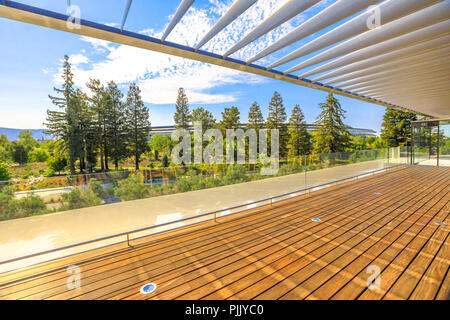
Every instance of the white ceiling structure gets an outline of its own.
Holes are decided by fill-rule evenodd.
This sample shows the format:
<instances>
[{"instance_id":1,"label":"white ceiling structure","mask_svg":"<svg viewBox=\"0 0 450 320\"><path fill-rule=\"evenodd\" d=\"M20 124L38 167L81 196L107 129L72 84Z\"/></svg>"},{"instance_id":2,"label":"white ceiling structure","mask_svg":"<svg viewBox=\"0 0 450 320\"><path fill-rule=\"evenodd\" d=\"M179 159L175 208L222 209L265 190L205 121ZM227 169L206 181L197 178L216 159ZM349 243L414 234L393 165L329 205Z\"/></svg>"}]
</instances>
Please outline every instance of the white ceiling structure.
<instances>
[{"instance_id":1,"label":"white ceiling structure","mask_svg":"<svg viewBox=\"0 0 450 320\"><path fill-rule=\"evenodd\" d=\"M110 41L218 65L330 92L393 108L409 110L436 118L450 118L450 0L338 0L299 25L286 35L246 61L237 60L230 56L321 1L317 0L289 0L255 28L245 35L225 52L214 53L202 50L205 45L238 17L255 4L258 0L235 0L225 13L194 47L188 47L165 40L192 5L196 5L194 0L182 0L160 39L124 30L133 0L127 0L120 29L81 19L79 28L69 28L67 24L68 16L8 0L0 0L0 17L6 18ZM276 56L279 51L306 38L325 30L330 30L267 65L257 63L263 58Z\"/></svg>"}]
</instances>

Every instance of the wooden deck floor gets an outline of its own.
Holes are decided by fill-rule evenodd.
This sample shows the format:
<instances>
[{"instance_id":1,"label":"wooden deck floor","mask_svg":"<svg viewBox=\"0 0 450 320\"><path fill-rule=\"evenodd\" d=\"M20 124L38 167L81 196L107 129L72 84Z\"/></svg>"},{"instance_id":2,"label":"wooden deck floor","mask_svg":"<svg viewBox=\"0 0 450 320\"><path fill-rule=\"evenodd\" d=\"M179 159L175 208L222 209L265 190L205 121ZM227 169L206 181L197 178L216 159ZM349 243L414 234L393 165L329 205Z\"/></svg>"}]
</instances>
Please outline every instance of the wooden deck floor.
<instances>
[{"instance_id":1,"label":"wooden deck floor","mask_svg":"<svg viewBox=\"0 0 450 320\"><path fill-rule=\"evenodd\" d=\"M182 233L169 232L159 239L131 249L116 248L113 253L107 255L102 250L78 255L0 275L0 299L450 299L450 251L449 226L441 226L435 222L449 222L450 168L424 167L407 167L321 191L266 207L255 209L232 219L208 223ZM66 267L77 264L81 272L81 288L71 290L67 288L68 273ZM380 288L367 289L368 270L380 270ZM145 296L139 292L140 287L147 282L157 283L157 291ZM320 218L321 222L313 222L311 218Z\"/></svg>"}]
</instances>

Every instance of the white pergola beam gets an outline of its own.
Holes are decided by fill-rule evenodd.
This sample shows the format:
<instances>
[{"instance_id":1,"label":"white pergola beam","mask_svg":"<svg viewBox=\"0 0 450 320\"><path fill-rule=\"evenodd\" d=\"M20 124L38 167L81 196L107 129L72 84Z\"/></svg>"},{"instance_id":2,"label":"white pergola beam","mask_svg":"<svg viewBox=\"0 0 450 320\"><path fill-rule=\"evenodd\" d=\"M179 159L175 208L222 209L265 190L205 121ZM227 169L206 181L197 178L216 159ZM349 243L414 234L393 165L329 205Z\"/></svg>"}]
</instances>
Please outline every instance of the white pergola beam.
<instances>
[{"instance_id":1,"label":"white pergola beam","mask_svg":"<svg viewBox=\"0 0 450 320\"><path fill-rule=\"evenodd\" d=\"M287 70L286 73L290 73L316 65L323 62L331 60L370 46L385 42L386 41L428 26L433 25L443 20L447 20L450 15L450 0L446 0L442 2L391 22L357 36L325 51L318 54L313 57L306 60Z\"/></svg>"},{"instance_id":2,"label":"white pergola beam","mask_svg":"<svg viewBox=\"0 0 450 320\"><path fill-rule=\"evenodd\" d=\"M127 0L123 16L121 24L121 27L120 29L122 32L125 25L132 2L132 0ZM68 5L70 5L70 1L68 1Z\"/></svg>"},{"instance_id":3,"label":"white pergola beam","mask_svg":"<svg viewBox=\"0 0 450 320\"><path fill-rule=\"evenodd\" d=\"M231 6L226 13L222 16L205 36L198 43L195 48L197 50L199 49L226 27L231 23L254 4L258 1L256 0L236 0Z\"/></svg>"},{"instance_id":4,"label":"white pergola beam","mask_svg":"<svg viewBox=\"0 0 450 320\"><path fill-rule=\"evenodd\" d=\"M450 34L450 19L436 24L401 36L390 40L361 49L342 57L322 65L306 72L300 75L301 78L307 78L314 75L348 65L352 63L359 62L371 58L415 45Z\"/></svg>"},{"instance_id":5,"label":"white pergola beam","mask_svg":"<svg viewBox=\"0 0 450 320\"><path fill-rule=\"evenodd\" d=\"M274 29L312 6L321 0L290 0L273 14L234 45L223 54L223 57L227 57Z\"/></svg>"},{"instance_id":6,"label":"white pergola beam","mask_svg":"<svg viewBox=\"0 0 450 320\"><path fill-rule=\"evenodd\" d=\"M368 27L368 22L375 12L371 10L363 13L323 35L311 41L280 59L268 66L269 69L277 67L291 61L307 55L325 48L350 38L364 33L370 30ZM375 10L379 10L380 17L382 17L382 23L385 24L405 16L442 0L433 0L429 1L417 0L389 0L377 6Z\"/></svg>"},{"instance_id":7,"label":"white pergola beam","mask_svg":"<svg viewBox=\"0 0 450 320\"><path fill-rule=\"evenodd\" d=\"M366 82L361 82L354 85L347 86L342 88L343 89L351 91L371 86L377 86L392 82L398 80L408 80L412 81L418 79L423 79L435 76L444 72L449 73L448 69L445 64L439 64L441 65L436 65L431 68L415 72L409 72L396 74L396 73L392 74L391 76L380 79L371 80Z\"/></svg>"},{"instance_id":8,"label":"white pergola beam","mask_svg":"<svg viewBox=\"0 0 450 320\"><path fill-rule=\"evenodd\" d=\"M388 87L381 89L377 89L365 91L361 91L360 94L370 94L375 96L381 94L400 94L404 93L413 94L417 92L422 92L437 89L441 89L450 88L447 84L440 82L436 82L432 83L424 83L402 84L401 83L394 89ZM437 80L445 79L443 77Z\"/></svg>"},{"instance_id":9,"label":"white pergola beam","mask_svg":"<svg viewBox=\"0 0 450 320\"><path fill-rule=\"evenodd\" d=\"M420 71L426 70L433 67L437 65L444 65L448 64L450 60L449 60L448 56L438 59L424 62L413 65L403 66L405 67L392 68L391 70L385 71L380 72L356 78L342 82L339 85L340 88L345 88L348 86L357 84L363 82L377 79L381 81L387 76L389 76L395 73L406 72L412 73L414 74Z\"/></svg>"},{"instance_id":10,"label":"white pergola beam","mask_svg":"<svg viewBox=\"0 0 450 320\"><path fill-rule=\"evenodd\" d=\"M450 43L439 49L427 52L406 58L396 60L368 68L361 70L353 72L347 74L333 79L324 83L326 85L330 85L338 83L363 76L374 74L382 71L395 69L399 67L415 65L415 64L432 60L435 60L449 55L450 49Z\"/></svg>"},{"instance_id":11,"label":"white pergola beam","mask_svg":"<svg viewBox=\"0 0 450 320\"><path fill-rule=\"evenodd\" d=\"M175 14L167 26L165 30L161 39L161 41L165 41L168 36L182 18L188 10L191 7L195 0L182 0L175 13Z\"/></svg>"},{"instance_id":12,"label":"white pergola beam","mask_svg":"<svg viewBox=\"0 0 450 320\"><path fill-rule=\"evenodd\" d=\"M444 72L426 77L418 79L410 80L405 78L401 78L375 86L371 86L363 87L356 89L347 89L353 92L358 92L359 94L370 95L376 92L388 90L395 86L395 88L400 90L404 88L413 88L428 87L428 85L435 86L442 84L442 80L445 80L448 75L448 70L446 70L444 75Z\"/></svg>"},{"instance_id":13,"label":"white pergola beam","mask_svg":"<svg viewBox=\"0 0 450 320\"><path fill-rule=\"evenodd\" d=\"M268 47L248 60L248 64L261 59L287 46L303 39L350 16L382 1L383 0L362 0L358 1L350 0L339 0L308 20Z\"/></svg>"},{"instance_id":14,"label":"white pergola beam","mask_svg":"<svg viewBox=\"0 0 450 320\"><path fill-rule=\"evenodd\" d=\"M349 74L349 73L359 71L400 59L436 50L449 45L450 41L450 34L439 38L417 44L409 47L384 54L358 62L352 63L333 71L324 74L313 79L314 82L319 82L328 79L333 79L336 77Z\"/></svg>"}]
</instances>

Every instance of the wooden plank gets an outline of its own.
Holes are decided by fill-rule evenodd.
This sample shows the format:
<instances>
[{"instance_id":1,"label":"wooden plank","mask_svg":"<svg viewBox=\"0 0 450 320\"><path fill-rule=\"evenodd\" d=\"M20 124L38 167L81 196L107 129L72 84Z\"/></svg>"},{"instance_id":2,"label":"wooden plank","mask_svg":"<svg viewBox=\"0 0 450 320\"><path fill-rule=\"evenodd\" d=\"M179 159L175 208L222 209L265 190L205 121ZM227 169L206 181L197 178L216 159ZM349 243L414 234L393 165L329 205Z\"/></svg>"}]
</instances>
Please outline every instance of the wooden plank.
<instances>
[{"instance_id":1,"label":"wooden plank","mask_svg":"<svg viewBox=\"0 0 450 320\"><path fill-rule=\"evenodd\" d=\"M441 286L444 282L444 278L450 266L450 243L448 234L447 230L447 237L439 251L433 259L430 265L419 282L409 298L409 299L413 299L430 300L435 299Z\"/></svg>"},{"instance_id":2,"label":"wooden plank","mask_svg":"<svg viewBox=\"0 0 450 320\"><path fill-rule=\"evenodd\" d=\"M83 259L91 259L92 257L88 254L79 254L74 257L70 257L52 262L41 264L35 267L31 267L26 269L26 271L12 272L2 276L2 284L8 281L12 281L18 278L39 273L43 271L41 270L47 271L51 268L57 268L62 266L64 267L74 263L78 264L83 262ZM314 192L311 196L312 200L318 195L325 193L329 194L330 190L321 190ZM352 188L359 187L354 184L350 183L345 185L348 190L346 191L351 191ZM363 185L364 183L368 184L368 177L361 180ZM282 203L288 203L291 201L295 201L298 199L292 199ZM386 179L387 173L379 175ZM204 233L208 233L210 232L207 227ZM101 257L101 253L100 255L94 256L94 258ZM136 253L140 250L133 250L133 253ZM172 231L168 233L170 234L176 233ZM225 220L228 218L221 218L221 220ZM336 195L333 191L331 195ZM254 210L255 211L260 211L263 209ZM188 239L185 235L184 240ZM248 212L252 212L253 210L249 210ZM215 225L216 230L218 225ZM394 172L387 172L391 174ZM101 252L104 250L97 250ZM116 250L113 254L118 252ZM330 197L331 200L334 197ZM200 234L196 234L197 237ZM153 235L152 238L156 238ZM302 197L297 198L301 199Z\"/></svg>"},{"instance_id":3,"label":"wooden plank","mask_svg":"<svg viewBox=\"0 0 450 320\"><path fill-rule=\"evenodd\" d=\"M450 172L448 168L411 167L406 169L381 174L349 183L278 203L273 207L253 209L238 215L236 219L222 218L223 223L202 225L157 236L139 241L143 246L124 251L117 246L65 258L7 274L0 281L0 299L138 299L259 298L358 298L410 298L441 299L449 296L448 253L448 231L438 231L433 219L446 219L448 213ZM382 283L386 280L387 288L382 295L372 296L363 287L368 274L362 274L366 265L380 261L385 270ZM65 267L78 262L82 271L82 288L67 291ZM146 296L138 293L139 287L150 280L158 284L157 293ZM320 224L312 222L310 218L319 216L323 220ZM345 294L356 287L355 293ZM374 196L374 192L381 192L381 196Z\"/></svg>"},{"instance_id":4,"label":"wooden plank","mask_svg":"<svg viewBox=\"0 0 450 320\"><path fill-rule=\"evenodd\" d=\"M183 246L186 246L185 243L186 242L183 242ZM110 278L109 279L110 281Z\"/></svg>"},{"instance_id":5,"label":"wooden plank","mask_svg":"<svg viewBox=\"0 0 450 320\"><path fill-rule=\"evenodd\" d=\"M338 291L343 287L347 286L340 295L336 297L338 299L349 298L351 297L356 298L358 293L366 288L368 275L366 272L369 265L376 265L381 268L388 262L387 257L393 257L393 251L398 252L406 245L406 239L411 239L415 237L420 237L414 229L419 227L423 227L434 217L423 213L413 207L411 209L416 210L409 218L405 220L391 231L390 241L379 245L370 249L353 262L341 270L337 271L330 279L321 284L322 285L307 298L312 299L329 299ZM429 194L433 195L436 203L442 196L434 189ZM416 204L431 201L427 195L422 201L415 202ZM354 278L355 274L360 276ZM429 209L430 213L433 210Z\"/></svg>"}]
</instances>

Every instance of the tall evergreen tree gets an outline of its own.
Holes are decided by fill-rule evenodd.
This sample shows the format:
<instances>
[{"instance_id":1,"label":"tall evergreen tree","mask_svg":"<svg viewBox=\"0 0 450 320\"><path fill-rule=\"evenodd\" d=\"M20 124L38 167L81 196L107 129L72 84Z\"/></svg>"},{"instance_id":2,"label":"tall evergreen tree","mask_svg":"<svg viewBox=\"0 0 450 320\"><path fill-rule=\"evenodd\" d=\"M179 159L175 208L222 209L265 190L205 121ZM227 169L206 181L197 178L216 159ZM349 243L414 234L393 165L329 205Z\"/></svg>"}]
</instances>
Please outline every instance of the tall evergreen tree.
<instances>
[{"instance_id":1,"label":"tall evergreen tree","mask_svg":"<svg viewBox=\"0 0 450 320\"><path fill-rule=\"evenodd\" d=\"M124 104L122 100L123 95L116 84L111 80L106 88L107 100L105 108L106 132L105 131L106 138L106 142L108 146L109 154L114 163L116 170L119 168L119 161L127 157L126 146L126 132L125 121Z\"/></svg>"},{"instance_id":2,"label":"tall evergreen tree","mask_svg":"<svg viewBox=\"0 0 450 320\"><path fill-rule=\"evenodd\" d=\"M256 130L258 133L260 129L263 129L265 124L263 115L259 105L257 102L254 102L250 108L249 110L247 128L251 128Z\"/></svg>"},{"instance_id":3,"label":"tall evergreen tree","mask_svg":"<svg viewBox=\"0 0 450 320\"><path fill-rule=\"evenodd\" d=\"M384 141L387 147L395 147L406 144L411 141L411 121L417 120L417 115L413 113L404 111L387 108L383 118L382 128L381 133L381 137Z\"/></svg>"},{"instance_id":4,"label":"tall evergreen tree","mask_svg":"<svg viewBox=\"0 0 450 320\"><path fill-rule=\"evenodd\" d=\"M96 79L89 79L89 82L86 84L92 93L90 100L92 109L95 115L98 128L98 141L100 153L100 160L101 170L103 171L108 169L107 164L107 155L106 132L106 104L107 98L104 86L101 84L100 80Z\"/></svg>"},{"instance_id":5,"label":"tall evergreen tree","mask_svg":"<svg viewBox=\"0 0 450 320\"><path fill-rule=\"evenodd\" d=\"M349 142L349 134L346 127L343 122L345 112L342 108L338 100L334 97L332 93L329 93L326 102L319 105L322 110L315 123L320 126L314 136L315 140L314 149L314 153L332 153L344 151Z\"/></svg>"},{"instance_id":6,"label":"tall evergreen tree","mask_svg":"<svg viewBox=\"0 0 450 320\"><path fill-rule=\"evenodd\" d=\"M286 149L287 141L287 127L286 123L287 119L287 115L285 109L281 95L277 92L275 92L269 104L269 112L266 124L267 128L270 132L271 129L279 129L279 151L280 157L285 157L287 153L287 147ZM271 139L271 133L269 136L269 142Z\"/></svg>"},{"instance_id":7,"label":"tall evergreen tree","mask_svg":"<svg viewBox=\"0 0 450 320\"><path fill-rule=\"evenodd\" d=\"M240 120L240 113L238 108L234 106L230 107L232 108L225 108L223 112L221 113L222 115L222 119L220 123L220 127L223 133L225 134L226 130L229 129L237 129L239 128Z\"/></svg>"},{"instance_id":8,"label":"tall evergreen tree","mask_svg":"<svg viewBox=\"0 0 450 320\"><path fill-rule=\"evenodd\" d=\"M64 111L55 111L47 110L47 117L45 125L49 129L45 132L62 141L58 147L58 151L67 151L68 155L69 163L71 174L75 174L75 163L81 152L80 145L81 147L80 134L78 124L79 115L74 107L75 101L74 94L75 88L74 90L73 74L70 66L69 58L66 54L64 57L62 79L63 77L63 83L62 88L54 88L54 91L61 96L53 96L49 95L50 101Z\"/></svg>"},{"instance_id":9,"label":"tall evergreen tree","mask_svg":"<svg viewBox=\"0 0 450 320\"><path fill-rule=\"evenodd\" d=\"M148 142L148 138L150 134L151 128L148 109L143 102L140 94L141 92L139 87L134 83L130 85L127 96L125 109L126 119L126 126L128 134L127 137L127 144L130 154L134 157L136 170L138 170L141 155L147 151L149 147Z\"/></svg>"},{"instance_id":10,"label":"tall evergreen tree","mask_svg":"<svg viewBox=\"0 0 450 320\"><path fill-rule=\"evenodd\" d=\"M188 99L186 94L183 88L179 88L176 103L176 111L174 115L175 128L180 129L189 129L190 123L190 116L191 116L188 103Z\"/></svg>"},{"instance_id":11,"label":"tall evergreen tree","mask_svg":"<svg viewBox=\"0 0 450 320\"><path fill-rule=\"evenodd\" d=\"M302 155L306 155L310 153L312 146L311 139L311 135L308 133L304 116L298 104L293 109L289 121L288 134L289 138L287 147L288 149L288 155L294 157Z\"/></svg>"},{"instance_id":12,"label":"tall evergreen tree","mask_svg":"<svg viewBox=\"0 0 450 320\"><path fill-rule=\"evenodd\" d=\"M202 129L203 133L207 130L213 128L216 122L215 118L211 112L201 107L195 109L193 109L191 115L190 120L191 118L192 123L199 121L202 123Z\"/></svg>"},{"instance_id":13,"label":"tall evergreen tree","mask_svg":"<svg viewBox=\"0 0 450 320\"><path fill-rule=\"evenodd\" d=\"M97 122L96 113L95 109L91 108L89 104L89 97L80 90L76 90L74 94L74 106L78 111L79 117L78 128L80 133L80 137L82 153L80 155L80 171L87 169L92 172L97 163L99 147L99 142L98 140L100 129Z\"/></svg>"}]
</instances>

